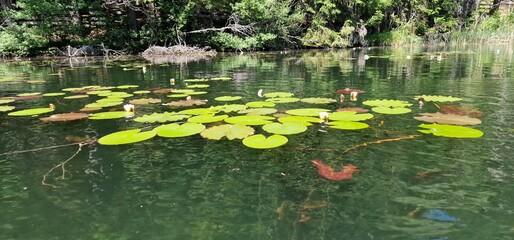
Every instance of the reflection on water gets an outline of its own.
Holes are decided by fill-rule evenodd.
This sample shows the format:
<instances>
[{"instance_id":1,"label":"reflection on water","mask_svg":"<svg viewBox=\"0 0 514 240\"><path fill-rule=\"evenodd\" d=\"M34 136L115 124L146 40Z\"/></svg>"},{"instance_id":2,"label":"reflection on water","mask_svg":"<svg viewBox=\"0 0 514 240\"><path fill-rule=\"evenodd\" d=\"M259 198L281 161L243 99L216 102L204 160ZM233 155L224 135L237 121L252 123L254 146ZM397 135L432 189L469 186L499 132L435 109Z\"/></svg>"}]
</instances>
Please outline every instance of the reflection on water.
<instances>
[{"instance_id":1,"label":"reflection on water","mask_svg":"<svg viewBox=\"0 0 514 240\"><path fill-rule=\"evenodd\" d=\"M212 141L196 136L180 139L155 138L145 142L126 146L88 146L66 165L65 180L58 173L47 179L58 188L41 186L42 176L51 168L68 158L77 150L77 146L11 155L0 155L1 192L0 237L4 239L332 239L508 239L514 235L514 189L514 163L510 160L514 154L513 97L513 46L478 46L388 49L376 48L265 53L235 55L227 54L212 60L179 64L155 65L139 59L118 61L97 59L28 61L0 64L0 96L11 96L26 92L57 92L64 88L92 85L111 86L136 83L140 89L168 87L170 78L176 78L176 88L185 88L184 79L229 76L233 81L212 82L205 97L211 105L218 105L214 97L225 95L242 95L244 102L263 100L256 92L287 91L298 97L322 97L340 99L335 90L349 87L366 91L355 101L346 100L324 107L363 107L362 100L388 98L414 102L415 95L450 95L465 99L459 104L483 111L482 124L476 127L486 134L480 139L451 139L424 135L411 140L371 145L343 154L339 151L358 144L416 133L418 122L412 118L419 112L436 112L438 107L429 102L422 110L412 106L413 113L402 115L378 115L368 122L372 128L358 131L344 131L312 126L307 132L290 137L287 146L271 150L246 149L239 141ZM60 124L41 123L37 118L9 118L4 112L0 117L0 153L69 143L69 138L98 138L114 131L147 126L130 120L88 121ZM360 168L351 180L335 182L321 178L312 164L312 159L319 159L336 168L349 163ZM55 103L59 112L75 111L91 101L87 99L70 100L44 97L15 103L17 108L32 108ZM138 115L172 110L158 105L138 107ZM306 106L297 103L278 106L279 111ZM332 151L308 151L304 149L332 149Z\"/></svg>"}]
</instances>

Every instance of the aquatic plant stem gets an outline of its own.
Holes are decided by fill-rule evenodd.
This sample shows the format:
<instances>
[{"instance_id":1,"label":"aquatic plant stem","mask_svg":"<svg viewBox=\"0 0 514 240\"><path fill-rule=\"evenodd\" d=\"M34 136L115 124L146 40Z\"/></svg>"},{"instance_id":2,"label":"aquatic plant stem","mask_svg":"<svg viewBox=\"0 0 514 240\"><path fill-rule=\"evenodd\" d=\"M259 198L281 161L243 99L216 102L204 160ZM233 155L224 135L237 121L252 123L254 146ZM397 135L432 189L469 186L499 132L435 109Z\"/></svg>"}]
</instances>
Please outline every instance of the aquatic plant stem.
<instances>
[{"instance_id":1,"label":"aquatic plant stem","mask_svg":"<svg viewBox=\"0 0 514 240\"><path fill-rule=\"evenodd\" d=\"M358 148L363 147L374 144L379 144L387 142L401 141L402 140L413 139L422 135L409 135L400 137L397 138L383 139L375 141L362 143L362 144L355 145L343 151L342 154L344 154L350 151L354 150Z\"/></svg>"},{"instance_id":2,"label":"aquatic plant stem","mask_svg":"<svg viewBox=\"0 0 514 240\"><path fill-rule=\"evenodd\" d=\"M88 145L93 143L96 141L87 141L89 142L72 143L60 145L51 146L38 148L25 150L14 151L0 154L0 156L11 155L23 153L40 151L45 150L47 150L59 148L71 146L83 144L84 145Z\"/></svg>"}]
</instances>

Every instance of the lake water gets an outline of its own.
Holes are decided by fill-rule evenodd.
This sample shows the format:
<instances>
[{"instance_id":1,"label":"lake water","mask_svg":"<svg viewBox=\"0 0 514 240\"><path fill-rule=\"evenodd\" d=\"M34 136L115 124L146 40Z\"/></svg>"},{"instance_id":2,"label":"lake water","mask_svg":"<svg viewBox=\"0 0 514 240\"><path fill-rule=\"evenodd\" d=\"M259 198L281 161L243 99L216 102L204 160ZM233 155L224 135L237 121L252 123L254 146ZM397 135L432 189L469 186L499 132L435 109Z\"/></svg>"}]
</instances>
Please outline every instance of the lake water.
<instances>
[{"instance_id":1,"label":"lake water","mask_svg":"<svg viewBox=\"0 0 514 240\"><path fill-rule=\"evenodd\" d=\"M62 89L92 85L111 86L134 84L141 90L170 86L170 78L176 78L175 88L186 88L185 78L231 77L231 81L209 81L208 93L195 97L209 100L207 106L224 105L213 98L230 94L244 98L229 104L263 100L257 94L258 90L292 92L299 98L324 97L339 100L336 90L344 88L364 89L357 100L321 105L302 103L276 104L279 111L308 107L323 107L332 110L342 107L365 107L363 101L374 99L393 99L410 101L412 112L400 115L374 114L375 118L365 121L371 128L353 131L332 129L316 124L303 133L289 136L288 144L274 149L260 150L245 147L240 140L207 140L198 135L184 138L154 138L143 142L119 146L87 145L65 165L65 178L61 179L62 171L59 167L48 175L46 183L56 186L42 185L43 176L53 167L71 157L78 149L78 145L14 154L7 154L16 151L68 144L75 138L97 139L113 132L157 125L134 122L130 119L85 120L63 123L44 123L37 117L12 117L0 112L0 239L514 239L514 47L505 45L450 48L361 49L336 51L308 51L223 55L209 61L154 65L141 59L120 61L96 59L72 59L0 63L0 97L32 92L58 92ZM419 110L415 96L424 94L462 97L461 102L437 104L467 106L483 112L482 124L473 127L484 132L483 137L475 139L455 139L417 133L420 122L412 118L423 112L437 112L437 107L431 103ZM23 109L56 105L56 113L75 112L98 97L72 100L59 96L21 100L7 104ZM336 169L351 163L359 168L350 180L332 181L320 176L312 161L319 158ZM136 116L174 110L169 106L153 105L136 106ZM372 144L343 153L345 149L362 143L421 134L414 139ZM179 100L152 93L142 96L160 98L165 102ZM257 125L255 133L265 133ZM119 106L107 109L123 109Z\"/></svg>"}]
</instances>

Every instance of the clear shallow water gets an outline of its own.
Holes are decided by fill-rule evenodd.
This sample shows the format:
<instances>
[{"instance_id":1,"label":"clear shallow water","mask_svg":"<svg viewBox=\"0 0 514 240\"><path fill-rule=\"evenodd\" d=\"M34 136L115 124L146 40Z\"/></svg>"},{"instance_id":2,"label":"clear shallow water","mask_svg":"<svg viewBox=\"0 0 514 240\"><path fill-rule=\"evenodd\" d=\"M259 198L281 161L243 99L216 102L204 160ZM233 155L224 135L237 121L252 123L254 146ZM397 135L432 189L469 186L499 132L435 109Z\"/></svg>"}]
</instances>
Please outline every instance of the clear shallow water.
<instances>
[{"instance_id":1,"label":"clear shallow water","mask_svg":"<svg viewBox=\"0 0 514 240\"><path fill-rule=\"evenodd\" d=\"M138 90L169 86L169 78L176 78L178 87L184 87L183 79L217 76L233 77L232 81L209 82L207 98L210 106L219 104L212 98L224 95L239 95L244 97L241 103L258 100L257 91L289 91L300 97L327 97L338 99L335 90L348 87L366 90L357 101L324 106L331 109L344 106L362 106L362 101L383 98L413 101L414 96L422 94L455 96L465 99L459 103L483 111L482 124L475 127L486 133L480 139L450 139L425 135L414 139L368 146L342 154L342 150L361 143L415 134L419 123L411 117L421 112L436 112L436 106L428 105L422 111L413 105L413 112L405 115L381 115L368 122L373 128L356 131L348 131L310 127L306 133L290 136L288 145L273 150L255 150L243 146L240 141L212 141L196 136L177 139L156 138L140 143L121 146L88 145L66 165L66 179L60 179L60 171L53 172L48 181L59 188L41 186L42 177L50 169L77 152L77 146L19 154L0 156L0 239L512 239L514 235L514 163L512 159L514 142L513 106L514 82L513 46L471 47L459 49L385 49L245 54L241 56L228 55L209 61L167 66L147 65L147 72L126 70L133 61L43 61L0 64L0 74L22 80L46 80L42 83L0 81L0 95L5 96L26 92L56 92L63 88L90 85L113 86L127 84L139 84ZM42 123L38 118L13 118L0 113L0 153L69 143L65 136L97 138L116 131L147 126L128 120L80 121L61 124ZM312 159L320 159L336 168L350 162L360 169L351 180L335 182L320 177L312 163ZM13 103L19 109L57 104L57 112L69 112L80 108L93 100L65 100L60 97L45 97ZM459 221L451 222L432 220L422 216L430 210L442 210ZM162 105L137 107L137 115L170 110ZM281 110L318 105L294 103L276 106ZM440 62L429 56L446 52ZM138 64L150 64L137 59Z\"/></svg>"}]
</instances>

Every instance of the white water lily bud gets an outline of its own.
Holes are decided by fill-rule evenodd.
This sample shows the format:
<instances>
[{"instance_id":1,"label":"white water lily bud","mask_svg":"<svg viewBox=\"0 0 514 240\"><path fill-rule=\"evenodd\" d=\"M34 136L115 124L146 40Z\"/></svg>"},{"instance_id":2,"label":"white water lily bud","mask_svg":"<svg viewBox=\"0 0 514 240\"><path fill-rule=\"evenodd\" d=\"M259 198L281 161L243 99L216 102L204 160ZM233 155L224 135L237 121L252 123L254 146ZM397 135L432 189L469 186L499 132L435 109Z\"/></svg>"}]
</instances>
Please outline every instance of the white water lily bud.
<instances>
[{"instance_id":1,"label":"white water lily bud","mask_svg":"<svg viewBox=\"0 0 514 240\"><path fill-rule=\"evenodd\" d=\"M144 67L143 65L142 69L143 73L146 73L147 70L145 65Z\"/></svg>"},{"instance_id":2,"label":"white water lily bud","mask_svg":"<svg viewBox=\"0 0 514 240\"><path fill-rule=\"evenodd\" d=\"M172 78L169 80L170 84L171 85L175 85L175 80L176 79Z\"/></svg>"},{"instance_id":3,"label":"white water lily bud","mask_svg":"<svg viewBox=\"0 0 514 240\"><path fill-rule=\"evenodd\" d=\"M258 94L259 97L263 97L263 89L259 89Z\"/></svg>"},{"instance_id":4,"label":"white water lily bud","mask_svg":"<svg viewBox=\"0 0 514 240\"><path fill-rule=\"evenodd\" d=\"M192 99L191 96L187 96L186 99L187 101L188 99L188 101Z\"/></svg>"},{"instance_id":5,"label":"white water lily bud","mask_svg":"<svg viewBox=\"0 0 514 240\"><path fill-rule=\"evenodd\" d=\"M320 120L324 122L324 123L328 123L329 117L329 116L328 112L320 112L319 115Z\"/></svg>"},{"instance_id":6,"label":"white water lily bud","mask_svg":"<svg viewBox=\"0 0 514 240\"><path fill-rule=\"evenodd\" d=\"M358 92L354 92L356 91L350 93L350 100L353 101L357 101Z\"/></svg>"},{"instance_id":7,"label":"white water lily bud","mask_svg":"<svg viewBox=\"0 0 514 240\"><path fill-rule=\"evenodd\" d=\"M132 104L125 104L124 106L124 110L127 112L135 112L135 106Z\"/></svg>"}]
</instances>

